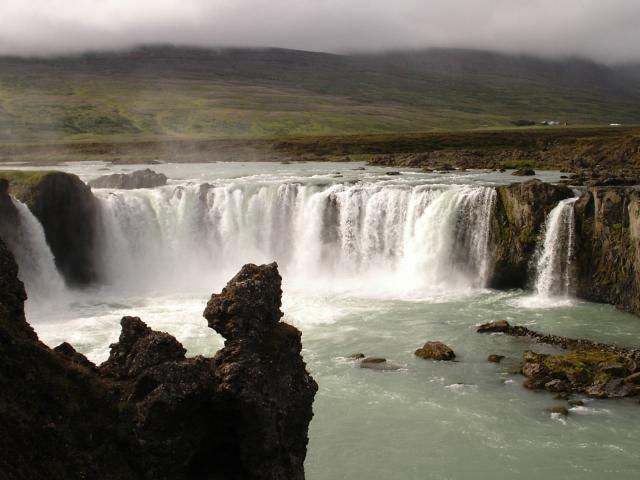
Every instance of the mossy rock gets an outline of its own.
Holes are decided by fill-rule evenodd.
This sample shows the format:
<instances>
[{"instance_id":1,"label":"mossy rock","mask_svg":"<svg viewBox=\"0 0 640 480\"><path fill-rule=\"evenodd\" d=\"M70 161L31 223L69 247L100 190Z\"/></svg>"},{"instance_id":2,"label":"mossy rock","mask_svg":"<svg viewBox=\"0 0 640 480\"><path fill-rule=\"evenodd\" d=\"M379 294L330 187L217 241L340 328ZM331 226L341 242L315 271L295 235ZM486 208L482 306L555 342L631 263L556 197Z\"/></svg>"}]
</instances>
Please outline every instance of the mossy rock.
<instances>
[{"instance_id":1,"label":"mossy rock","mask_svg":"<svg viewBox=\"0 0 640 480\"><path fill-rule=\"evenodd\" d=\"M5 179L9 182L10 188L10 193L21 201L27 203L30 201L33 188L41 182L47 176L52 173L52 171L38 170L0 170L0 179Z\"/></svg>"}]
</instances>

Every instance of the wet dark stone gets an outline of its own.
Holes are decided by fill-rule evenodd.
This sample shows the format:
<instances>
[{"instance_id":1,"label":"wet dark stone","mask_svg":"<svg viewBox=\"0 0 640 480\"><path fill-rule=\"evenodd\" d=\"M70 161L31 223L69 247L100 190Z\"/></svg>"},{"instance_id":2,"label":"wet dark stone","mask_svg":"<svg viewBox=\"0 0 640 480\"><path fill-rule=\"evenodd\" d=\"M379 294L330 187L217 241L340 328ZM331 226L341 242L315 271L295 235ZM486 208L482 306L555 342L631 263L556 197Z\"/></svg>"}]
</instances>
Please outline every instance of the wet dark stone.
<instances>
[{"instance_id":1,"label":"wet dark stone","mask_svg":"<svg viewBox=\"0 0 640 480\"><path fill-rule=\"evenodd\" d=\"M453 350L442 342L434 341L430 342L426 342L423 347L420 348L415 351L415 355L421 358L442 361L449 361L454 360L456 356Z\"/></svg>"}]
</instances>

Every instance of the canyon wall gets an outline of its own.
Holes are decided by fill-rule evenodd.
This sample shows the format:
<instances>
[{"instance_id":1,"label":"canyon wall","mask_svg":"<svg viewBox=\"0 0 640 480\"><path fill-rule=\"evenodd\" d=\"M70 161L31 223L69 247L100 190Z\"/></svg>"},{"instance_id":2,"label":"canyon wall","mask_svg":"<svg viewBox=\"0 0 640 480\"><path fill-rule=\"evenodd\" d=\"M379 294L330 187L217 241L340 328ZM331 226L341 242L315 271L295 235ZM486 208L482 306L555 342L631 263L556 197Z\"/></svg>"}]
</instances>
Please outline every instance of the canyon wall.
<instances>
[{"instance_id":1,"label":"canyon wall","mask_svg":"<svg viewBox=\"0 0 640 480\"><path fill-rule=\"evenodd\" d=\"M565 186L548 184L535 179L526 182L497 187L497 197L491 225L489 250L493 258L493 272L488 281L488 286L494 288L525 288L530 278L531 263L536 249L537 242L547 215L560 201L573 195L572 190Z\"/></svg>"},{"instance_id":2,"label":"canyon wall","mask_svg":"<svg viewBox=\"0 0 640 480\"><path fill-rule=\"evenodd\" d=\"M576 271L577 295L588 300L610 303L624 309L640 315L640 191L634 188L618 187L590 187L581 197L576 204Z\"/></svg>"}]
</instances>

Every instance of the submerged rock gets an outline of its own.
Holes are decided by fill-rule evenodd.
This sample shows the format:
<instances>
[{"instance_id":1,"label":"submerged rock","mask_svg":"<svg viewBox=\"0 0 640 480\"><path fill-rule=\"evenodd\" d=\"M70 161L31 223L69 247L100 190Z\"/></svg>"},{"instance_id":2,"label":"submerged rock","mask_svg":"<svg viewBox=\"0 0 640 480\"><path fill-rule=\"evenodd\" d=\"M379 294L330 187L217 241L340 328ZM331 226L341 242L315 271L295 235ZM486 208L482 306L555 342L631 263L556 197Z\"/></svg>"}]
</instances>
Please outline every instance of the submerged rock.
<instances>
[{"instance_id":1,"label":"submerged rock","mask_svg":"<svg viewBox=\"0 0 640 480\"><path fill-rule=\"evenodd\" d=\"M364 353L359 352L357 353L353 353L346 357L353 360L355 360L366 358L365 357Z\"/></svg>"},{"instance_id":2,"label":"submerged rock","mask_svg":"<svg viewBox=\"0 0 640 480\"><path fill-rule=\"evenodd\" d=\"M383 357L366 356L362 353L358 352L345 357L352 361L360 368L388 371L398 370L402 369L402 366L389 361Z\"/></svg>"},{"instance_id":3,"label":"submerged rock","mask_svg":"<svg viewBox=\"0 0 640 480\"><path fill-rule=\"evenodd\" d=\"M455 359L455 354L453 350L442 342L434 341L426 342L423 347L419 348L414 352L416 356L426 359L430 359L440 361L449 361Z\"/></svg>"},{"instance_id":4,"label":"submerged rock","mask_svg":"<svg viewBox=\"0 0 640 480\"><path fill-rule=\"evenodd\" d=\"M569 415L569 411L565 406L559 405L560 406L555 406L548 409L549 413L554 414L562 415L563 416L567 416Z\"/></svg>"},{"instance_id":5,"label":"submerged rock","mask_svg":"<svg viewBox=\"0 0 640 480\"><path fill-rule=\"evenodd\" d=\"M511 173L511 175L516 176L532 176L536 175L536 173L533 169L527 168L522 168L516 170Z\"/></svg>"},{"instance_id":6,"label":"submerged rock","mask_svg":"<svg viewBox=\"0 0 640 480\"><path fill-rule=\"evenodd\" d=\"M114 174L102 176L90 181L89 184L92 188L104 188L127 189L154 188L166 185L167 181L166 175L154 171L150 169L145 169L126 174Z\"/></svg>"},{"instance_id":7,"label":"submerged rock","mask_svg":"<svg viewBox=\"0 0 640 480\"><path fill-rule=\"evenodd\" d=\"M498 321L483 324L477 327L477 333L504 333L508 331L511 325L505 320L500 320Z\"/></svg>"},{"instance_id":8,"label":"submerged rock","mask_svg":"<svg viewBox=\"0 0 640 480\"><path fill-rule=\"evenodd\" d=\"M359 367L368 369L377 370L393 371L398 370L402 368L401 366L388 361L387 359L380 357L367 357L360 360L358 364Z\"/></svg>"}]
</instances>

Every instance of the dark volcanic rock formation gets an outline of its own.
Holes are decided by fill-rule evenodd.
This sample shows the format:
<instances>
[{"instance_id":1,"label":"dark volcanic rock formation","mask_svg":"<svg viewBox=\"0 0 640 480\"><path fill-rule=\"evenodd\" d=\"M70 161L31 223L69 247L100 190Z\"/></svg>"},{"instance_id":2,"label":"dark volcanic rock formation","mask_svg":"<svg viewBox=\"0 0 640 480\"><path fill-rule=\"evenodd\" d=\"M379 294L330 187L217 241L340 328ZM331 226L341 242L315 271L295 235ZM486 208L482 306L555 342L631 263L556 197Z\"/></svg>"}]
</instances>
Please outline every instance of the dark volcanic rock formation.
<instances>
[{"instance_id":1,"label":"dark volcanic rock formation","mask_svg":"<svg viewBox=\"0 0 640 480\"><path fill-rule=\"evenodd\" d=\"M145 169L126 174L114 174L102 176L90 181L89 185L94 188L136 189L145 188L153 188L166 185L167 181L166 175L154 171L150 169Z\"/></svg>"},{"instance_id":2,"label":"dark volcanic rock formation","mask_svg":"<svg viewBox=\"0 0 640 480\"><path fill-rule=\"evenodd\" d=\"M281 279L275 263L261 266L247 265L230 281L220 294L213 294L204 312L209 325L226 338L225 347L214 357L214 366L218 375L218 396L229 404L226 417L235 442L234 449L229 455L234 454L245 470L239 478L255 478L293 480L304 478L303 469L307 440L307 427L312 417L312 402L318 386L307 372L301 356L301 334L297 329L281 321ZM208 462L210 458L205 456L202 460Z\"/></svg>"},{"instance_id":3,"label":"dark volcanic rock formation","mask_svg":"<svg viewBox=\"0 0 640 480\"><path fill-rule=\"evenodd\" d=\"M11 192L20 200L25 203L40 222L44 230L47 241L55 258L57 267L67 282L73 285L84 285L94 280L96 275L94 250L96 238L97 209L96 200L91 193L90 188L75 175L59 172L49 172L40 176L38 180L27 184L11 184Z\"/></svg>"},{"instance_id":4,"label":"dark volcanic rock formation","mask_svg":"<svg viewBox=\"0 0 640 480\"><path fill-rule=\"evenodd\" d=\"M572 190L562 185L553 185L534 179L523 183L515 183L508 186L497 187L497 195L494 215L491 222L490 241L490 249L493 253L494 266L493 273L489 281L489 286L495 288L525 288L528 278L528 267L535 252L536 242L542 226L549 212L562 200L572 196Z\"/></svg>"},{"instance_id":5,"label":"dark volcanic rock formation","mask_svg":"<svg viewBox=\"0 0 640 480\"><path fill-rule=\"evenodd\" d=\"M637 188L623 187L592 187L587 190L577 202L575 207L576 221L577 293L580 297L595 301L611 303L621 308L640 314L640 192Z\"/></svg>"},{"instance_id":6,"label":"dark volcanic rock formation","mask_svg":"<svg viewBox=\"0 0 640 480\"><path fill-rule=\"evenodd\" d=\"M169 334L153 331L136 317L123 317L120 341L112 346L109 360L98 368L66 343L52 350L40 343L24 316L25 289L17 277L17 264L0 239L0 471L3 479L166 479L303 479L308 424L312 416L312 401L318 386L306 371L301 355L300 331L280 321L280 278L275 264L261 267L247 264L222 293L211 298L206 313L210 323L228 336L225 347L213 358L186 358L183 346Z\"/></svg>"}]
</instances>

